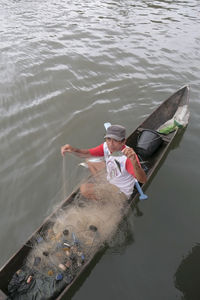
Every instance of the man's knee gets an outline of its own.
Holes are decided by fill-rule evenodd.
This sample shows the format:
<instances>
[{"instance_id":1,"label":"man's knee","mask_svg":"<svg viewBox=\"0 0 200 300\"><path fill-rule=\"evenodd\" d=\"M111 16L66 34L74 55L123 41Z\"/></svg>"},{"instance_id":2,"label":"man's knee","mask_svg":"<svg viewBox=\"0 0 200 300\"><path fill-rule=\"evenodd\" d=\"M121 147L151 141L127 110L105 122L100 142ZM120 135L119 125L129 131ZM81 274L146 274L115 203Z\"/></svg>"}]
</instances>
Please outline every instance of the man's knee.
<instances>
[{"instance_id":1,"label":"man's knee","mask_svg":"<svg viewBox=\"0 0 200 300\"><path fill-rule=\"evenodd\" d=\"M88 161L88 165L89 169L93 175L95 175L99 172L105 168L105 162L94 162L96 163Z\"/></svg>"},{"instance_id":2,"label":"man's knee","mask_svg":"<svg viewBox=\"0 0 200 300\"><path fill-rule=\"evenodd\" d=\"M82 184L80 187L80 191L82 195L86 198L91 199L89 198L93 198L95 197L94 192L94 188L93 184Z\"/></svg>"},{"instance_id":3,"label":"man's knee","mask_svg":"<svg viewBox=\"0 0 200 300\"><path fill-rule=\"evenodd\" d=\"M85 197L86 192L87 193L86 189L86 185L84 184L83 183L80 187L80 191L83 196Z\"/></svg>"}]
</instances>

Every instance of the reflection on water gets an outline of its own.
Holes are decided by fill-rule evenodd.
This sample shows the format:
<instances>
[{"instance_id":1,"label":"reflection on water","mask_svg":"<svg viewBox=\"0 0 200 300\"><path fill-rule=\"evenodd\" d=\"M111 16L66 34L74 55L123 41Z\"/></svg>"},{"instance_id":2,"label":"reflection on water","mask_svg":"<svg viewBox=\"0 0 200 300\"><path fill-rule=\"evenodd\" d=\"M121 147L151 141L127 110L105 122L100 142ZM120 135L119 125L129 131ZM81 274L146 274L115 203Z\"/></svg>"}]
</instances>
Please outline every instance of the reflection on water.
<instances>
[{"instance_id":1,"label":"reflection on water","mask_svg":"<svg viewBox=\"0 0 200 300\"><path fill-rule=\"evenodd\" d=\"M200 286L199 282L200 274L200 264L199 266L200 258L200 244L196 244L198 245L195 245L187 256L183 258L175 274L175 284L176 288L180 290L183 294L184 296L184 300L199 300L200 298Z\"/></svg>"}]
</instances>

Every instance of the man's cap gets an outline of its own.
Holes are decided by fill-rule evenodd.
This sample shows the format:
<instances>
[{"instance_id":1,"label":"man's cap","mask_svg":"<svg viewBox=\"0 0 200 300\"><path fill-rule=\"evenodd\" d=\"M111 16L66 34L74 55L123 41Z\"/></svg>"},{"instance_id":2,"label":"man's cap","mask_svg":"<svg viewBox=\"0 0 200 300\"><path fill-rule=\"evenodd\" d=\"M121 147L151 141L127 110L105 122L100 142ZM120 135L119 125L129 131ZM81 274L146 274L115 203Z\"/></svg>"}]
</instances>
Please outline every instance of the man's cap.
<instances>
[{"instance_id":1,"label":"man's cap","mask_svg":"<svg viewBox=\"0 0 200 300\"><path fill-rule=\"evenodd\" d=\"M125 139L126 135L126 131L125 127L124 127L120 125L112 125L108 127L106 133L105 138L111 138L117 140L117 141L121 141Z\"/></svg>"}]
</instances>

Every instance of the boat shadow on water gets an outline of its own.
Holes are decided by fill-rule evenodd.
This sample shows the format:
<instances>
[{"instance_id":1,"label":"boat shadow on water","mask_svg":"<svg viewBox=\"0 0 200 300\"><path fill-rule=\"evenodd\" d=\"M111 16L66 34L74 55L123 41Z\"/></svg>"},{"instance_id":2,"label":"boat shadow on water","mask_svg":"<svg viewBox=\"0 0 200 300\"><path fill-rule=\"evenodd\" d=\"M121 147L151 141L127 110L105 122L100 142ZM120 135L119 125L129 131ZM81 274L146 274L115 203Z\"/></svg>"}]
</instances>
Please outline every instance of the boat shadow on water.
<instances>
[{"instance_id":1,"label":"boat shadow on water","mask_svg":"<svg viewBox=\"0 0 200 300\"><path fill-rule=\"evenodd\" d=\"M200 244L196 244L198 245L195 245L187 256L183 258L175 274L174 279L175 283L175 287L183 293L184 297L185 300L199 300L200 298L200 287L199 283L200 273L199 263L200 259Z\"/></svg>"}]
</instances>

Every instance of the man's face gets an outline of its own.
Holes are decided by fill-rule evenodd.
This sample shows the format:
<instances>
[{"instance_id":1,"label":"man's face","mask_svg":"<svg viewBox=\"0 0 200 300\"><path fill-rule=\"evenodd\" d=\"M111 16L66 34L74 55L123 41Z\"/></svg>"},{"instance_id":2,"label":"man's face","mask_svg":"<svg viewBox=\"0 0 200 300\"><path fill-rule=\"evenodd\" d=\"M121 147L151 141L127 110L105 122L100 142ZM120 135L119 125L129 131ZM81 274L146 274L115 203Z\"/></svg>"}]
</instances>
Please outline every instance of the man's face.
<instances>
[{"instance_id":1,"label":"man's face","mask_svg":"<svg viewBox=\"0 0 200 300\"><path fill-rule=\"evenodd\" d=\"M124 144L125 144L125 140L123 141L118 141L114 139L110 138L106 138L106 142L109 150L111 153L118 151L121 151Z\"/></svg>"}]
</instances>

